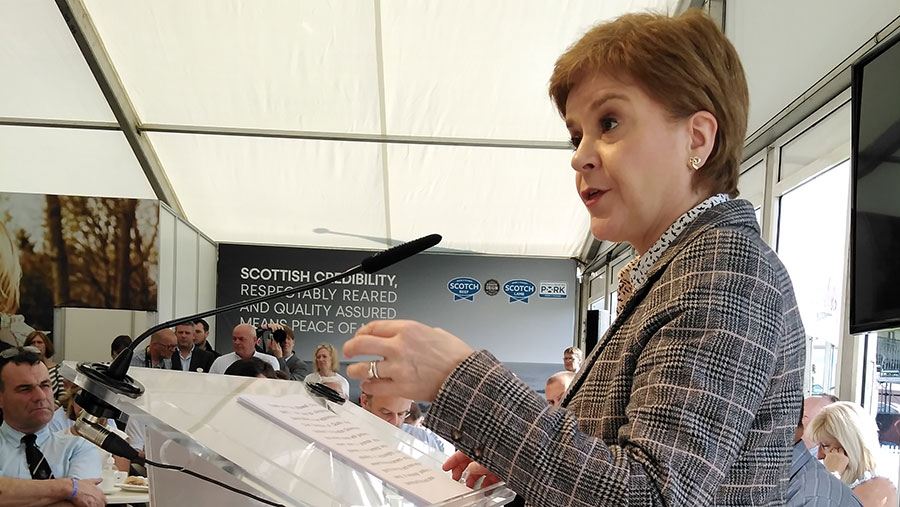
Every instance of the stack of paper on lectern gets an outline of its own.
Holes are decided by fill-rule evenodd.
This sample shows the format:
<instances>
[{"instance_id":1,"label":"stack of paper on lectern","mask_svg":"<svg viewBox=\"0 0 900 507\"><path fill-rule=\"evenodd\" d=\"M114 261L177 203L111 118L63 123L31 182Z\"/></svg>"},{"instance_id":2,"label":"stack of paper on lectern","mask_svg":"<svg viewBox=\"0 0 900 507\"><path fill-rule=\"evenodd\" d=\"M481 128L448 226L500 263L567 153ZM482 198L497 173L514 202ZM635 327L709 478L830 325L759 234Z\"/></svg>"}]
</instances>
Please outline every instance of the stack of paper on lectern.
<instances>
[{"instance_id":1,"label":"stack of paper on lectern","mask_svg":"<svg viewBox=\"0 0 900 507\"><path fill-rule=\"evenodd\" d=\"M284 428L327 448L346 463L363 469L396 488L417 503L426 504L440 503L471 492L467 487L452 480L448 474L428 467L389 446L370 432L336 415L307 396L299 395L277 397L262 395L240 395L237 401Z\"/></svg>"}]
</instances>

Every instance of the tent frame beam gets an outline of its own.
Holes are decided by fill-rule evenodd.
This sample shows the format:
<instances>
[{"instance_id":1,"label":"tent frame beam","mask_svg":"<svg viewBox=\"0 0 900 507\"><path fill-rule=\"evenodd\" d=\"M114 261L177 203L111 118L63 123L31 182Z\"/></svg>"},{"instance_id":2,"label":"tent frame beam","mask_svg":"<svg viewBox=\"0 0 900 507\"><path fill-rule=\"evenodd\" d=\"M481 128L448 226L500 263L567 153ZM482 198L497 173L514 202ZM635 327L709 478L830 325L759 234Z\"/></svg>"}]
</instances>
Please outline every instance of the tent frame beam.
<instances>
[{"instance_id":1,"label":"tent frame beam","mask_svg":"<svg viewBox=\"0 0 900 507\"><path fill-rule=\"evenodd\" d=\"M571 146L568 142L556 141L493 139L418 136L379 134L326 132L287 130L256 128L249 128L155 124L148 123L138 127L139 132L248 137L353 142L364 142L394 144L429 145L483 147L534 149L571 150Z\"/></svg>"},{"instance_id":2,"label":"tent frame beam","mask_svg":"<svg viewBox=\"0 0 900 507\"><path fill-rule=\"evenodd\" d=\"M55 0L60 12L108 103L137 160L157 197L166 204L180 217L186 218L184 211L156 153L148 139L141 135L139 119L135 110L82 0Z\"/></svg>"},{"instance_id":3,"label":"tent frame beam","mask_svg":"<svg viewBox=\"0 0 900 507\"><path fill-rule=\"evenodd\" d=\"M466 138L387 135L262 129L154 124L144 124L135 126L137 133L166 133L200 135L271 138L347 142L366 142L390 144L431 145L476 147L490 147L528 149L571 150L571 146L568 142ZM14 117L0 117L0 126L17 126L47 128L59 128L93 130L122 130L121 125L115 122Z\"/></svg>"},{"instance_id":4,"label":"tent frame beam","mask_svg":"<svg viewBox=\"0 0 900 507\"><path fill-rule=\"evenodd\" d=\"M41 128L59 128L89 130L121 131L121 129L118 123L112 122L81 120L48 119L40 118L8 117L0 117L0 126L36 127Z\"/></svg>"}]
</instances>

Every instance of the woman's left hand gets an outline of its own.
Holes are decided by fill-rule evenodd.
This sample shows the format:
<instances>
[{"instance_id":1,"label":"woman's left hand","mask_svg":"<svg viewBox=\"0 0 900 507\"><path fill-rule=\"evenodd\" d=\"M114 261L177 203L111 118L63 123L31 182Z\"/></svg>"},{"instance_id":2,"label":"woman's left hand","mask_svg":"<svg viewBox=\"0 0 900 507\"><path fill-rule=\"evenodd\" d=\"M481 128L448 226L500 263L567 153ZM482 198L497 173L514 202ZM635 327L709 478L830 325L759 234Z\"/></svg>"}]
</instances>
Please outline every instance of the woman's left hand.
<instances>
[{"instance_id":1,"label":"woman's left hand","mask_svg":"<svg viewBox=\"0 0 900 507\"><path fill-rule=\"evenodd\" d=\"M828 471L842 474L848 465L849 463L849 459L841 448L832 448L824 457L823 464Z\"/></svg>"},{"instance_id":2,"label":"woman's left hand","mask_svg":"<svg viewBox=\"0 0 900 507\"><path fill-rule=\"evenodd\" d=\"M481 484L481 489L500 482L499 477L492 473L487 468L472 460L460 451L456 451L442 466L443 470L450 471L454 480L459 481L465 471L466 473L466 485L470 488L474 488L478 480L483 477L485 477Z\"/></svg>"},{"instance_id":3,"label":"woman's left hand","mask_svg":"<svg viewBox=\"0 0 900 507\"><path fill-rule=\"evenodd\" d=\"M419 401L433 401L445 380L456 367L473 353L472 349L460 339L441 329L430 327L414 321L391 320L370 322L361 328L352 339L345 343L343 349L344 356L370 355L383 357L377 364L378 379L370 378L369 363L354 363L347 368L347 373L351 378L364 379L361 385L364 392L374 396L398 396Z\"/></svg>"}]
</instances>

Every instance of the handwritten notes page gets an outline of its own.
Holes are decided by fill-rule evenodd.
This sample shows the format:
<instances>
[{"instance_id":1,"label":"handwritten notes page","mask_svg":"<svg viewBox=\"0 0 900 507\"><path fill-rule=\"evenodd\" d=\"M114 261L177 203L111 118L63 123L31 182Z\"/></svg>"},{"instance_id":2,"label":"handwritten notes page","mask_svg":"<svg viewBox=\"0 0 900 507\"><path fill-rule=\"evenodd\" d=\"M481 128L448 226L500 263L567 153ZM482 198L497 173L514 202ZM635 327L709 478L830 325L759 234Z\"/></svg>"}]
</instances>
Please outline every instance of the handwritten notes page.
<instances>
[{"instance_id":1,"label":"handwritten notes page","mask_svg":"<svg viewBox=\"0 0 900 507\"><path fill-rule=\"evenodd\" d=\"M299 436L313 441L336 454L344 461L367 471L401 491L416 504L431 504L445 501L470 492L467 487L454 481L445 473L428 467L395 449L364 429L336 415L306 396L300 395L277 397L261 395L243 395L238 397L239 402Z\"/></svg>"}]
</instances>

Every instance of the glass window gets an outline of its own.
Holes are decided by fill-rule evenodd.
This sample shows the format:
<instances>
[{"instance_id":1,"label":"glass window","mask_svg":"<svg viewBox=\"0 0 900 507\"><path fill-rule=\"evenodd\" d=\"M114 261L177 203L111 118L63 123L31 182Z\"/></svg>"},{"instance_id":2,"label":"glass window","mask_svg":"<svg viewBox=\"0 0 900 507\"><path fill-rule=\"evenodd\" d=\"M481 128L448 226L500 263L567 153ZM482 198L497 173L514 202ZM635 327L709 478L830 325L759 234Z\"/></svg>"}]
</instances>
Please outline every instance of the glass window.
<instances>
[{"instance_id":1,"label":"glass window","mask_svg":"<svg viewBox=\"0 0 900 507\"><path fill-rule=\"evenodd\" d=\"M795 174L803 174L810 169L814 171L836 165L850 157L850 141L851 109L849 101L802 134L790 141L782 147L779 180L784 180Z\"/></svg>"},{"instance_id":2,"label":"glass window","mask_svg":"<svg viewBox=\"0 0 900 507\"><path fill-rule=\"evenodd\" d=\"M738 185L739 197L748 200L753 204L755 208L759 209L763 202L765 183L765 160L762 160L755 164L741 174Z\"/></svg>"},{"instance_id":3,"label":"glass window","mask_svg":"<svg viewBox=\"0 0 900 507\"><path fill-rule=\"evenodd\" d=\"M900 331L895 330L875 333L872 334L877 336L876 366L876 374L878 401L877 413L897 414L900 419ZM892 442L900 446L900 434L892 437Z\"/></svg>"},{"instance_id":4,"label":"glass window","mask_svg":"<svg viewBox=\"0 0 900 507\"><path fill-rule=\"evenodd\" d=\"M877 385L877 400L876 421L879 433L879 440L882 445L882 461L879 461L879 469L886 476L896 483L900 466L900 331L896 330L874 333L869 336L877 336L877 347L875 367L876 371L875 378Z\"/></svg>"},{"instance_id":5,"label":"glass window","mask_svg":"<svg viewBox=\"0 0 900 507\"><path fill-rule=\"evenodd\" d=\"M602 301L606 294L606 285L605 266L599 274L595 272L590 279L590 299L593 301L598 298ZM593 307L594 303L592 301L591 305L591 309L598 309Z\"/></svg>"},{"instance_id":6,"label":"glass window","mask_svg":"<svg viewBox=\"0 0 900 507\"><path fill-rule=\"evenodd\" d=\"M782 196L778 240L778 254L790 274L807 337L807 359L806 394L834 393L836 388L837 354L841 337L846 255L846 238L848 223L850 163L846 161Z\"/></svg>"}]
</instances>

